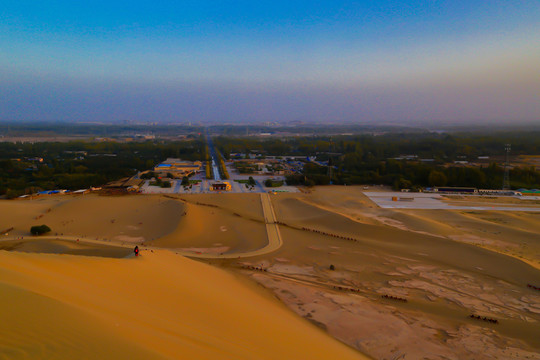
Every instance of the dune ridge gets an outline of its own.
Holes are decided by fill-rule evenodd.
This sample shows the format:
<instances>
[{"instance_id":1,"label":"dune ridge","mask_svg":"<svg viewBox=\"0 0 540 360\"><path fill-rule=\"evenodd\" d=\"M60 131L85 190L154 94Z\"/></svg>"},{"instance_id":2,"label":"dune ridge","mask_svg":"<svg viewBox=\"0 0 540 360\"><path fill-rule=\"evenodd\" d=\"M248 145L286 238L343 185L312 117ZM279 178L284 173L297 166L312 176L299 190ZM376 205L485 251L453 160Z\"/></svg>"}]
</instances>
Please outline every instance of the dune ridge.
<instances>
[{"instance_id":1,"label":"dune ridge","mask_svg":"<svg viewBox=\"0 0 540 360\"><path fill-rule=\"evenodd\" d=\"M207 265L189 260L165 250L143 253L141 257L130 259L111 259L42 254L10 253L0 251L0 283L4 290L10 288L11 296L2 298L2 308L9 306L12 314L25 314L29 303L54 302L53 306L44 304L45 316L53 310L60 320L67 318L71 321L49 323L45 326L38 326L39 322L52 320L39 314L35 316L23 316L19 331L7 331L5 327L0 342L1 353L18 358L48 357L72 359L66 348L84 351L93 341L106 349L111 347L109 339L132 358L159 358L236 359L327 359L331 358L350 359L362 359L366 357L330 338L322 331L298 318L280 305L229 274ZM118 353L104 350L101 358L117 358ZM70 330L75 332L80 328L86 329L78 336L65 337ZM32 328L33 335L27 338L22 332Z\"/></svg>"}]
</instances>

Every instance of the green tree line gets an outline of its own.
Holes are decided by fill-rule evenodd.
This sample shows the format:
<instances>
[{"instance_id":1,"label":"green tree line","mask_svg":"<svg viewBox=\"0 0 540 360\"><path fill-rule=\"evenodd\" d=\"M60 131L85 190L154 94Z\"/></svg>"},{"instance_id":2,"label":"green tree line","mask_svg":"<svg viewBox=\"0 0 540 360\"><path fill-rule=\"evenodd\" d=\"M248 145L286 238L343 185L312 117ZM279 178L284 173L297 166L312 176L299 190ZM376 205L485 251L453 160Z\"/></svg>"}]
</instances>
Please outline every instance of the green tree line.
<instances>
[{"instance_id":1,"label":"green tree line","mask_svg":"<svg viewBox=\"0 0 540 360\"><path fill-rule=\"evenodd\" d=\"M193 140L170 142L161 142L153 141L128 143L108 142L85 142L81 141L63 142L19 143L0 143L0 195L11 197L27 193L31 193L41 190L65 189L72 190L102 185L108 182L133 175L138 171L150 169L156 164L169 157L176 157L188 160L204 160L204 141L197 139ZM32 158L43 158L42 162Z\"/></svg>"}]
</instances>

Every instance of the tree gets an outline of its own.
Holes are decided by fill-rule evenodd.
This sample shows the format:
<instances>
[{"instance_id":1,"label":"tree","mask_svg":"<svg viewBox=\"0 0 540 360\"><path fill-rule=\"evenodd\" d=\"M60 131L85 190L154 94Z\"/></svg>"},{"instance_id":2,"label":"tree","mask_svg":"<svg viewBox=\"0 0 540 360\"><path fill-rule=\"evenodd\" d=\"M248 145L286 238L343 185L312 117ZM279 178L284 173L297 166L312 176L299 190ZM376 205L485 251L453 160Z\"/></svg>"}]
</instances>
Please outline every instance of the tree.
<instances>
[{"instance_id":1,"label":"tree","mask_svg":"<svg viewBox=\"0 0 540 360\"><path fill-rule=\"evenodd\" d=\"M186 176L185 175L182 179L181 185L184 186L188 186L189 184L189 178Z\"/></svg>"},{"instance_id":2,"label":"tree","mask_svg":"<svg viewBox=\"0 0 540 360\"><path fill-rule=\"evenodd\" d=\"M271 179L267 179L266 181L265 179L265 186L268 187L279 187L283 185L283 181L275 181Z\"/></svg>"},{"instance_id":3,"label":"tree","mask_svg":"<svg viewBox=\"0 0 540 360\"><path fill-rule=\"evenodd\" d=\"M150 171L145 173L144 173L140 175L140 178L143 179L149 179L157 177L157 176L154 171Z\"/></svg>"},{"instance_id":4,"label":"tree","mask_svg":"<svg viewBox=\"0 0 540 360\"><path fill-rule=\"evenodd\" d=\"M206 177L207 179L211 179L213 178L212 169L209 161L206 161Z\"/></svg>"},{"instance_id":5,"label":"tree","mask_svg":"<svg viewBox=\"0 0 540 360\"><path fill-rule=\"evenodd\" d=\"M249 176L248 180L248 184L252 186L255 186L256 184L256 183L253 177L251 176Z\"/></svg>"},{"instance_id":6,"label":"tree","mask_svg":"<svg viewBox=\"0 0 540 360\"><path fill-rule=\"evenodd\" d=\"M305 180L305 178L303 175L299 174L293 174L289 175L286 175L286 181L287 185L300 185L304 184Z\"/></svg>"},{"instance_id":7,"label":"tree","mask_svg":"<svg viewBox=\"0 0 540 360\"><path fill-rule=\"evenodd\" d=\"M445 174L441 172L436 170L432 170L429 174L428 181L431 186L442 186L446 185L447 181L447 178Z\"/></svg>"},{"instance_id":8,"label":"tree","mask_svg":"<svg viewBox=\"0 0 540 360\"><path fill-rule=\"evenodd\" d=\"M394 183L394 189L397 190L406 189L410 189L412 186L412 182L401 177L397 179L396 179Z\"/></svg>"},{"instance_id":9,"label":"tree","mask_svg":"<svg viewBox=\"0 0 540 360\"><path fill-rule=\"evenodd\" d=\"M87 167L82 165L77 165L79 166L75 166L73 170L74 170L75 173L84 173L88 171L88 168Z\"/></svg>"},{"instance_id":10,"label":"tree","mask_svg":"<svg viewBox=\"0 0 540 360\"><path fill-rule=\"evenodd\" d=\"M43 224L44 225L36 226L32 226L30 230L31 234L37 236L42 235L51 231L51 230L48 226Z\"/></svg>"}]
</instances>

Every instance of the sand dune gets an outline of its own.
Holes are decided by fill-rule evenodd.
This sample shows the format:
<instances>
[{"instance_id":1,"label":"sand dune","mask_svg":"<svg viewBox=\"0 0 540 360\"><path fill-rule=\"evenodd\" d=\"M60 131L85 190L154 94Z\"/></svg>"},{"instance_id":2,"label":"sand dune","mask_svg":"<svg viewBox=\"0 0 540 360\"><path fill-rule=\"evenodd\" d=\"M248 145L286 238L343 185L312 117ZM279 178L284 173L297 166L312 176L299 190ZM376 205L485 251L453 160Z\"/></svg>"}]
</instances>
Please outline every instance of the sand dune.
<instances>
[{"instance_id":1,"label":"sand dune","mask_svg":"<svg viewBox=\"0 0 540 360\"><path fill-rule=\"evenodd\" d=\"M184 206L181 202L157 196L146 196L108 197L92 195L82 196L59 196L34 200L16 201L0 201L0 209L3 215L0 220L0 229L15 227L10 235L28 235L30 227L34 225L46 224L52 229L54 233L112 240L140 242L151 240L166 235L176 228L178 222L184 210Z\"/></svg>"},{"instance_id":2,"label":"sand dune","mask_svg":"<svg viewBox=\"0 0 540 360\"><path fill-rule=\"evenodd\" d=\"M55 254L63 254L108 257L117 258L124 258L133 254L133 248L130 246L129 248L105 244L90 243L83 241L79 242L61 239L40 237L38 238L28 238L21 240L16 240L0 241L0 250L34 253Z\"/></svg>"},{"instance_id":3,"label":"sand dune","mask_svg":"<svg viewBox=\"0 0 540 360\"><path fill-rule=\"evenodd\" d=\"M225 210L231 213L236 214L249 219L253 219L263 221L263 214L260 199L260 194L232 194L224 193L219 195L205 194L196 194L177 196L182 200L192 204L201 204L212 205Z\"/></svg>"},{"instance_id":4,"label":"sand dune","mask_svg":"<svg viewBox=\"0 0 540 360\"><path fill-rule=\"evenodd\" d=\"M110 323L90 314L86 311L62 301L36 293L34 291L0 282L2 314L2 324L0 328L0 359L98 359L117 358L142 359L159 358L158 354L138 344L117 331ZM0 275L5 276L5 269L1 269Z\"/></svg>"},{"instance_id":5,"label":"sand dune","mask_svg":"<svg viewBox=\"0 0 540 360\"><path fill-rule=\"evenodd\" d=\"M471 211L441 210L419 210L383 209L371 207L371 201L361 193L361 187L332 188L318 187L309 196L297 197L297 201L321 207L330 212L348 217L358 222L383 225L419 233L443 237L480 246L521 259L540 268L540 215L534 212ZM348 195L343 194L348 191Z\"/></svg>"},{"instance_id":6,"label":"sand dune","mask_svg":"<svg viewBox=\"0 0 540 360\"><path fill-rule=\"evenodd\" d=\"M263 219L253 220L259 217L257 210L260 206L260 197L257 193L256 203L246 204L245 216L226 208L213 207L189 202L185 204L185 215L180 218L175 229L168 234L148 243L148 245L175 249L206 248L210 250L214 248L224 248L225 253L239 253L256 249L264 246L267 242L267 235ZM246 217L250 208L254 208L253 217ZM208 196L206 204L212 204Z\"/></svg>"},{"instance_id":7,"label":"sand dune","mask_svg":"<svg viewBox=\"0 0 540 360\"><path fill-rule=\"evenodd\" d=\"M143 252L142 257L125 260L55 255L11 253L0 251L0 285L2 289L1 307L10 310L7 324L3 316L0 340L0 352L8 358L182 358L205 359L330 359L362 359L358 353L330 338L313 326L306 323L270 298L221 270L164 251Z\"/></svg>"},{"instance_id":8,"label":"sand dune","mask_svg":"<svg viewBox=\"0 0 540 360\"><path fill-rule=\"evenodd\" d=\"M0 228L15 227L0 245L0 260L0 288L7 295L0 306L13 308L13 315L0 328L0 353L8 358L50 357L60 351L67 358L83 358L82 351L99 346L98 358L118 358L118 352L130 358L262 358L307 359L362 358L361 351L379 359L419 358L444 359L537 359L540 352L540 294L526 284L540 285L540 272L536 264L540 251L540 222L537 214L500 212L401 210L379 208L363 195L360 187L318 187L306 194L281 194L270 196L279 225L283 245L272 252L251 252L265 246L268 240L259 194L205 194L189 196L61 197L27 201L0 202L0 208L6 215L0 218ZM68 235L35 239L27 234L30 225L43 223ZM142 258L124 258L135 243L144 242ZM183 250L194 253L209 266L174 254ZM497 325L468 317L471 313L499 320ZM360 351L356 352L329 338L327 333ZM299 316L282 307L273 297L277 297ZM45 253L81 254L95 257L45 254ZM41 311L28 313L27 303ZM222 251L233 258L216 258ZM392 300L384 295L402 298L407 302ZM246 251L253 256L241 258ZM256 286L245 277L265 287Z\"/></svg>"},{"instance_id":9,"label":"sand dune","mask_svg":"<svg viewBox=\"0 0 540 360\"><path fill-rule=\"evenodd\" d=\"M410 210L406 211L397 211L393 217L398 220L408 229L446 237L451 239L476 245L522 259L540 267L540 220L540 216L526 213L498 212L491 212L443 211Z\"/></svg>"},{"instance_id":10,"label":"sand dune","mask_svg":"<svg viewBox=\"0 0 540 360\"><path fill-rule=\"evenodd\" d=\"M0 231L11 228L15 228L14 232L24 234L29 233L30 223L35 223L36 218L43 216L52 208L73 199L65 197L49 197L23 201L19 200L5 201L0 201L0 212L2 215L0 218Z\"/></svg>"},{"instance_id":11,"label":"sand dune","mask_svg":"<svg viewBox=\"0 0 540 360\"><path fill-rule=\"evenodd\" d=\"M336 337L377 358L424 357L428 354L433 359L457 358L504 359L536 358L540 347L537 336L540 320L540 296L526 287L527 283L540 283L540 272L523 261L452 237L489 231L491 225L504 228L507 236L531 233L522 231L509 220L509 224L496 224L485 219L475 219L476 214L464 214L452 211L412 211L371 208L367 202L339 199L340 190L333 195L333 188L315 188L311 194L272 196L279 219L288 225L282 227L284 246L275 253L249 260L252 265L263 264L267 272L241 270L271 290L300 315L313 322L322 324ZM471 312L498 318L502 323L490 327L467 319ZM331 234L346 235L358 241L354 242L319 233L300 230L304 227ZM407 298L406 304L382 300L381 296L386 294ZM538 243L538 238L533 236L529 240L530 244ZM526 213L522 220L535 222ZM500 215L487 212L481 216L487 217ZM331 264L336 270L328 270Z\"/></svg>"}]
</instances>

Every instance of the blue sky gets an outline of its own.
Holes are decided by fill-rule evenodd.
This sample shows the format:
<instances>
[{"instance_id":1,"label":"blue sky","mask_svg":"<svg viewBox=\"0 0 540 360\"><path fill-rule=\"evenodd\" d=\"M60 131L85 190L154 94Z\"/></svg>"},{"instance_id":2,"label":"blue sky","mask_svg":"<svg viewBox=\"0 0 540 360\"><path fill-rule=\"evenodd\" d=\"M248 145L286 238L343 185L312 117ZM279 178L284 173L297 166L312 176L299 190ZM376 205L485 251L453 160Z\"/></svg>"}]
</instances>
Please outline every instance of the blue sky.
<instances>
[{"instance_id":1,"label":"blue sky","mask_svg":"<svg viewBox=\"0 0 540 360\"><path fill-rule=\"evenodd\" d=\"M540 122L540 1L257 1L128 1L18 1L0 2L0 120L95 120L111 121L127 119L149 121L279 121L418 122L517 121Z\"/></svg>"}]
</instances>

